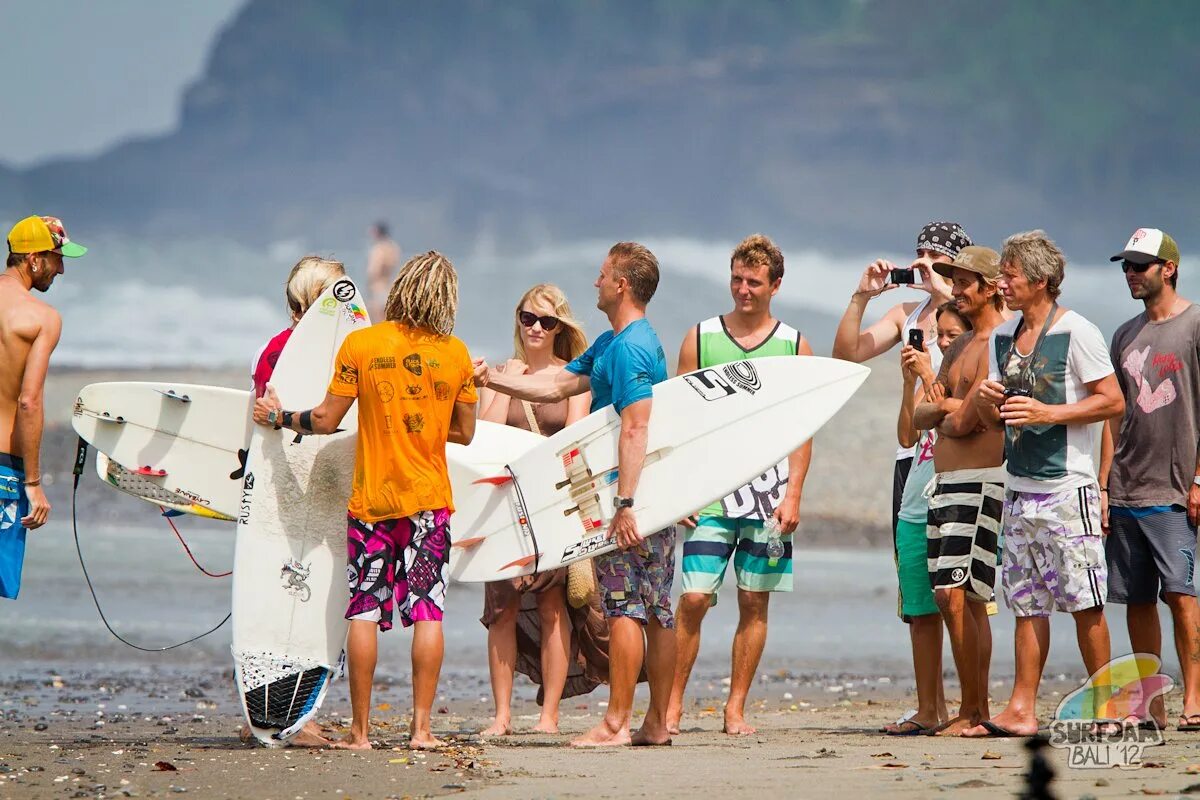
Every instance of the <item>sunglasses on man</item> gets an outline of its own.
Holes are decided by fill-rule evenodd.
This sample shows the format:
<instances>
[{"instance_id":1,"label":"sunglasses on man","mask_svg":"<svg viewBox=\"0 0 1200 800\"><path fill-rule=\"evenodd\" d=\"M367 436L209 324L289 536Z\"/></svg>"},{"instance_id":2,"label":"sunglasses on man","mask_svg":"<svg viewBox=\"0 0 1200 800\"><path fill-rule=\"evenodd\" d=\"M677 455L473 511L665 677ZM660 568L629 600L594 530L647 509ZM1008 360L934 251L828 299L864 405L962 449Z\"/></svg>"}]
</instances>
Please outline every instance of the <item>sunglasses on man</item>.
<instances>
[{"instance_id":1,"label":"sunglasses on man","mask_svg":"<svg viewBox=\"0 0 1200 800\"><path fill-rule=\"evenodd\" d=\"M1121 268L1123 273L1127 273L1132 270L1134 272L1140 274L1147 272L1152 267L1157 265L1160 266L1166 262L1157 261L1144 264L1140 264L1126 260L1121 262Z\"/></svg>"},{"instance_id":2,"label":"sunglasses on man","mask_svg":"<svg viewBox=\"0 0 1200 800\"><path fill-rule=\"evenodd\" d=\"M548 331L554 330L558 326L560 319L554 316L545 315L541 316L523 310L518 313L519 320L524 327L528 328L532 328L535 323L540 323L543 330Z\"/></svg>"}]
</instances>

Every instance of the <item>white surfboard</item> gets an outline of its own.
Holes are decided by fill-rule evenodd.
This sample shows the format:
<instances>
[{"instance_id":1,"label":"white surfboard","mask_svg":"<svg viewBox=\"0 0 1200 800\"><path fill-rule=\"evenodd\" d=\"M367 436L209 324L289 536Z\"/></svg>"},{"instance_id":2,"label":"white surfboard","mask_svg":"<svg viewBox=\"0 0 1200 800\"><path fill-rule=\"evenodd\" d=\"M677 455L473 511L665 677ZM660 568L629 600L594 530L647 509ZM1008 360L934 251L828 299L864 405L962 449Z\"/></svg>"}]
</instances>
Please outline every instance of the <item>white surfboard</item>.
<instances>
[{"instance_id":1,"label":"white surfboard","mask_svg":"<svg viewBox=\"0 0 1200 800\"><path fill-rule=\"evenodd\" d=\"M342 421L340 434L298 437L294 432L253 425L238 518L232 594L232 645L236 683L250 730L262 743L281 746L316 713L332 679L340 670L347 626L344 616L350 595L346 583L346 514L353 478L357 421L355 404ZM351 279L340 279L305 314L282 351L270 382L286 409L298 411L315 407L325 398L338 348L348 333L370 325L358 291Z\"/></svg>"},{"instance_id":2,"label":"white surfboard","mask_svg":"<svg viewBox=\"0 0 1200 800\"><path fill-rule=\"evenodd\" d=\"M506 464L545 442L545 437L524 429L478 420L476 424L475 433L471 445L448 444L446 450L447 462L455 510L451 520L451 541L475 537L495 514L499 505L506 501L502 493L481 490L476 482L504 472ZM453 576L455 569L455 561L464 551L460 548L451 548L450 571Z\"/></svg>"},{"instance_id":3,"label":"white surfboard","mask_svg":"<svg viewBox=\"0 0 1200 800\"><path fill-rule=\"evenodd\" d=\"M101 479L121 490L138 487L133 493L150 493L186 506L186 512L219 518L234 519L240 500L246 444L250 433L251 392L244 390L199 385L150 382L108 382L91 384L81 389L73 408L72 426L78 435L118 465L125 467L125 474L109 472L107 463Z\"/></svg>"},{"instance_id":4,"label":"white surfboard","mask_svg":"<svg viewBox=\"0 0 1200 800\"><path fill-rule=\"evenodd\" d=\"M779 356L731 363L683 375L655 386L645 463L635 497L634 512L643 536L657 531L734 490L784 458L813 435L853 395L869 373L868 368L845 361L814 357ZM620 417L611 406L594 413L549 438L493 476L495 484L475 483L467 496L456 495L455 503L480 504L489 512L477 522L475 535L457 534L451 577L465 582L485 582L544 571L616 548L606 536L616 489Z\"/></svg>"},{"instance_id":5,"label":"white surfboard","mask_svg":"<svg viewBox=\"0 0 1200 800\"><path fill-rule=\"evenodd\" d=\"M102 452L97 451L95 465L98 477L107 485L162 509L183 514L189 514L224 521L233 522L236 518L224 514L210 507L197 504L188 497L168 491L150 478L131 470L112 460Z\"/></svg>"}]
</instances>

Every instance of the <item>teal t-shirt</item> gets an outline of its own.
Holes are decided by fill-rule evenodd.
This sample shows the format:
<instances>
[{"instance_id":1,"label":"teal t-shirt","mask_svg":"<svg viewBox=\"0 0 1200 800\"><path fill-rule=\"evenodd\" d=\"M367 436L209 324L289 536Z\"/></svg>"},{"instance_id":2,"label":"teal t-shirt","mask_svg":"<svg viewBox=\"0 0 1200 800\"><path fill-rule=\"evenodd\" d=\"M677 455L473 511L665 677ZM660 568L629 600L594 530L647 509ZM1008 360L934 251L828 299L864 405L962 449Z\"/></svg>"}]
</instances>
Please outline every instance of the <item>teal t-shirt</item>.
<instances>
[{"instance_id":1,"label":"teal t-shirt","mask_svg":"<svg viewBox=\"0 0 1200 800\"><path fill-rule=\"evenodd\" d=\"M618 335L609 330L599 336L586 351L566 366L567 371L589 377L592 396L591 411L595 411L612 404L618 413L633 403L652 397L652 386L667 379L667 370L664 352L658 336L648 321L643 318L630 323Z\"/></svg>"}]
</instances>

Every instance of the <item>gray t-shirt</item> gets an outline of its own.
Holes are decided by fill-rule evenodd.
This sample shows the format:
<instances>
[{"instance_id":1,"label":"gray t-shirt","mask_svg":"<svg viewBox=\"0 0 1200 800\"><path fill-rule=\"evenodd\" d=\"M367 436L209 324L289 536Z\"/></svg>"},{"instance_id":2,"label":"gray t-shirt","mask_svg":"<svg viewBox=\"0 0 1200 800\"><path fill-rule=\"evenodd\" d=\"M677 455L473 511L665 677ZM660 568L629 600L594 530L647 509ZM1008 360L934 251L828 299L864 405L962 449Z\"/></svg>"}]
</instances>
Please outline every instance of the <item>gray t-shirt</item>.
<instances>
[{"instance_id":1,"label":"gray t-shirt","mask_svg":"<svg viewBox=\"0 0 1200 800\"><path fill-rule=\"evenodd\" d=\"M1151 322L1144 312L1121 326L1113 336L1111 354L1126 405L1108 485L1111 505L1127 507L1186 505L1197 463L1200 419L1200 307L1193 303L1178 315L1160 322Z\"/></svg>"}]
</instances>

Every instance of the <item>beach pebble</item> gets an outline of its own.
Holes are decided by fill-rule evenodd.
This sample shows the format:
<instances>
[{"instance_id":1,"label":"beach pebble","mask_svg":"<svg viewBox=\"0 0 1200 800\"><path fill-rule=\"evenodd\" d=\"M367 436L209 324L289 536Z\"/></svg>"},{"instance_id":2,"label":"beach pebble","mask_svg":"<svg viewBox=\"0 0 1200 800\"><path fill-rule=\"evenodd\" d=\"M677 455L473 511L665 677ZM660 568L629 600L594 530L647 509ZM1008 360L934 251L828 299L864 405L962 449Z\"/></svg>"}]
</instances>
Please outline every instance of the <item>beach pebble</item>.
<instances>
[{"instance_id":1,"label":"beach pebble","mask_svg":"<svg viewBox=\"0 0 1200 800\"><path fill-rule=\"evenodd\" d=\"M786 700L792 700L794 695L790 692L785 692L782 697Z\"/></svg>"}]
</instances>

